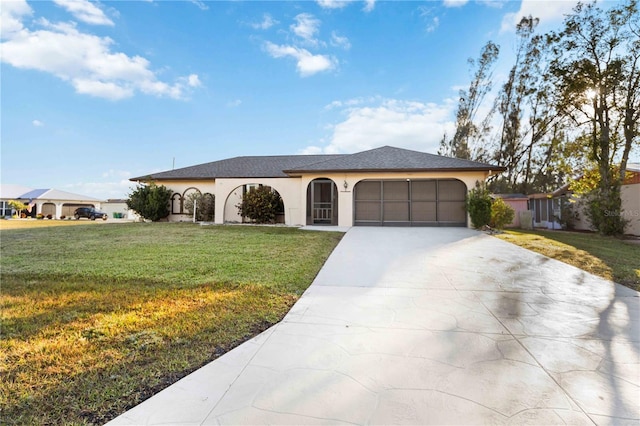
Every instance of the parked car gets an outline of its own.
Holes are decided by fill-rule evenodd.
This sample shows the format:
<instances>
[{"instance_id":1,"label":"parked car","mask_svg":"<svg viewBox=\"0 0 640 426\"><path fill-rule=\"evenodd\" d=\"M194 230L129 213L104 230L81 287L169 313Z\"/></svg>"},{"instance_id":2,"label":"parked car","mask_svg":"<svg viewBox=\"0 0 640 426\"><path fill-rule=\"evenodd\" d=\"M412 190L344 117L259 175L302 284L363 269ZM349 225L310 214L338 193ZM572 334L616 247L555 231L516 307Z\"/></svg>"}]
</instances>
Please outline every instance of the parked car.
<instances>
[{"instance_id":1,"label":"parked car","mask_svg":"<svg viewBox=\"0 0 640 426\"><path fill-rule=\"evenodd\" d=\"M96 218L100 218L106 221L108 216L106 213L99 211L92 207L80 207L82 208L77 208L74 212L75 219L86 218L91 220L95 220Z\"/></svg>"}]
</instances>

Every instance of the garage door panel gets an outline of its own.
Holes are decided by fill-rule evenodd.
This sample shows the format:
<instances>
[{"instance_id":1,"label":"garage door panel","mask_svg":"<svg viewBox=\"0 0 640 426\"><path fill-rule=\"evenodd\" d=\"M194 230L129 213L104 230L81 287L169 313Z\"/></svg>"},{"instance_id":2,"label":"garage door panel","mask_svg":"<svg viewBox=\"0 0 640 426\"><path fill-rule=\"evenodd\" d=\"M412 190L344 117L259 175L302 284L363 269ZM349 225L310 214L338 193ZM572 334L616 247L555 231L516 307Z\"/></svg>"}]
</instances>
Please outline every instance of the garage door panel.
<instances>
[{"instance_id":1,"label":"garage door panel","mask_svg":"<svg viewBox=\"0 0 640 426\"><path fill-rule=\"evenodd\" d=\"M411 197L412 201L436 201L437 197L437 183L434 179L430 181L411 181Z\"/></svg>"},{"instance_id":2,"label":"garage door panel","mask_svg":"<svg viewBox=\"0 0 640 426\"><path fill-rule=\"evenodd\" d=\"M384 181L383 184L383 199L386 201L397 201L395 200L408 201L409 199L409 182L405 181Z\"/></svg>"},{"instance_id":3,"label":"garage door panel","mask_svg":"<svg viewBox=\"0 0 640 426\"><path fill-rule=\"evenodd\" d=\"M437 222L437 203L434 201L412 201L411 210L411 217L412 221L417 222Z\"/></svg>"},{"instance_id":4,"label":"garage door panel","mask_svg":"<svg viewBox=\"0 0 640 426\"><path fill-rule=\"evenodd\" d=\"M372 221L381 222L382 219L381 214L381 203L378 201L358 201L356 204L356 214L355 221Z\"/></svg>"},{"instance_id":5,"label":"garage door panel","mask_svg":"<svg viewBox=\"0 0 640 426\"><path fill-rule=\"evenodd\" d=\"M455 180L439 180L438 183L438 201L464 201L466 196L466 189L465 185L461 181Z\"/></svg>"},{"instance_id":6,"label":"garage door panel","mask_svg":"<svg viewBox=\"0 0 640 426\"><path fill-rule=\"evenodd\" d=\"M383 212L384 222L409 222L410 219L409 214L409 204L407 200L403 202L385 202L383 206Z\"/></svg>"},{"instance_id":7,"label":"garage door panel","mask_svg":"<svg viewBox=\"0 0 640 426\"><path fill-rule=\"evenodd\" d=\"M465 206L464 202L454 201L440 201L438 204L438 218L439 222L458 223L466 223L466 215Z\"/></svg>"},{"instance_id":8,"label":"garage door panel","mask_svg":"<svg viewBox=\"0 0 640 426\"><path fill-rule=\"evenodd\" d=\"M381 200L381 186L382 182L378 181L362 181L357 184L357 190L355 193L355 197L356 201L363 200Z\"/></svg>"}]
</instances>

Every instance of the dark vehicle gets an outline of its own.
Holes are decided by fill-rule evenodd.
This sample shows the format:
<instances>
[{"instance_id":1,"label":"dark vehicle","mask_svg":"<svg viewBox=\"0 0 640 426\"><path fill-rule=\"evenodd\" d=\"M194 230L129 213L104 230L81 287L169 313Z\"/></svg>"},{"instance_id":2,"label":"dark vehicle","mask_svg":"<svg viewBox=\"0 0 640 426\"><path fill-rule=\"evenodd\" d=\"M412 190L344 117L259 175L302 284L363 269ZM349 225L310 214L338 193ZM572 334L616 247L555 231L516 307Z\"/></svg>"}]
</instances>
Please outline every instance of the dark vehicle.
<instances>
[{"instance_id":1,"label":"dark vehicle","mask_svg":"<svg viewBox=\"0 0 640 426\"><path fill-rule=\"evenodd\" d=\"M99 211L92 207L82 207L74 210L74 215L75 219L86 218L91 220L95 220L96 218L100 218L107 221L107 214L103 212Z\"/></svg>"}]
</instances>

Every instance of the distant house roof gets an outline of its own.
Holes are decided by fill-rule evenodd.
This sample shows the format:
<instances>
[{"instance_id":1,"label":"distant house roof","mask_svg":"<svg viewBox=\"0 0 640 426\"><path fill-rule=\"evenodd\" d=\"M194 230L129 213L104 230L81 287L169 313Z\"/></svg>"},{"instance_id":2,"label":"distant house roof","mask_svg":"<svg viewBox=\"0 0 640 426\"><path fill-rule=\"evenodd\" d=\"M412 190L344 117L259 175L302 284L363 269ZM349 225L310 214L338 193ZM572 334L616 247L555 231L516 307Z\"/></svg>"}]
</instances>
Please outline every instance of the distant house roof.
<instances>
[{"instance_id":1,"label":"distant house roof","mask_svg":"<svg viewBox=\"0 0 640 426\"><path fill-rule=\"evenodd\" d=\"M20 198L21 195L33 190L33 188L28 187L20 185L10 184L0 184L0 197L3 199L8 200Z\"/></svg>"},{"instance_id":2,"label":"distant house roof","mask_svg":"<svg viewBox=\"0 0 640 426\"><path fill-rule=\"evenodd\" d=\"M63 201L79 201L100 202L101 200L91 197L55 189L34 189L18 185L1 184L0 194L3 199L31 200L41 199Z\"/></svg>"},{"instance_id":3,"label":"distant house roof","mask_svg":"<svg viewBox=\"0 0 640 426\"><path fill-rule=\"evenodd\" d=\"M503 167L409 150L386 146L353 154L315 155L263 156L238 157L157 173L130 179L134 181L157 180L182 180L228 178L282 178L307 172L333 172L402 171L503 171Z\"/></svg>"}]
</instances>

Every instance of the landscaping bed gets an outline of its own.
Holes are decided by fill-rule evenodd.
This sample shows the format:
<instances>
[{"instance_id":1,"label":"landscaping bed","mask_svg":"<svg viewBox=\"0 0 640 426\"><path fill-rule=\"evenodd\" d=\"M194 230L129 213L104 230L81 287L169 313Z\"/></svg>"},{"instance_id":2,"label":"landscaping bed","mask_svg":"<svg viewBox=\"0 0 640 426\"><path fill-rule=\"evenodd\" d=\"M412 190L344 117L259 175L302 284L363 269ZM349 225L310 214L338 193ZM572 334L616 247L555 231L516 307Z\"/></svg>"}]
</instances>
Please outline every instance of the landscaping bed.
<instances>
[{"instance_id":1,"label":"landscaping bed","mask_svg":"<svg viewBox=\"0 0 640 426\"><path fill-rule=\"evenodd\" d=\"M342 234L330 232L311 232L282 227L207 226L166 223L115 224L1 230L2 291L0 295L2 325L0 371L0 400L2 424L102 424L279 321L310 284Z\"/></svg>"}]
</instances>

